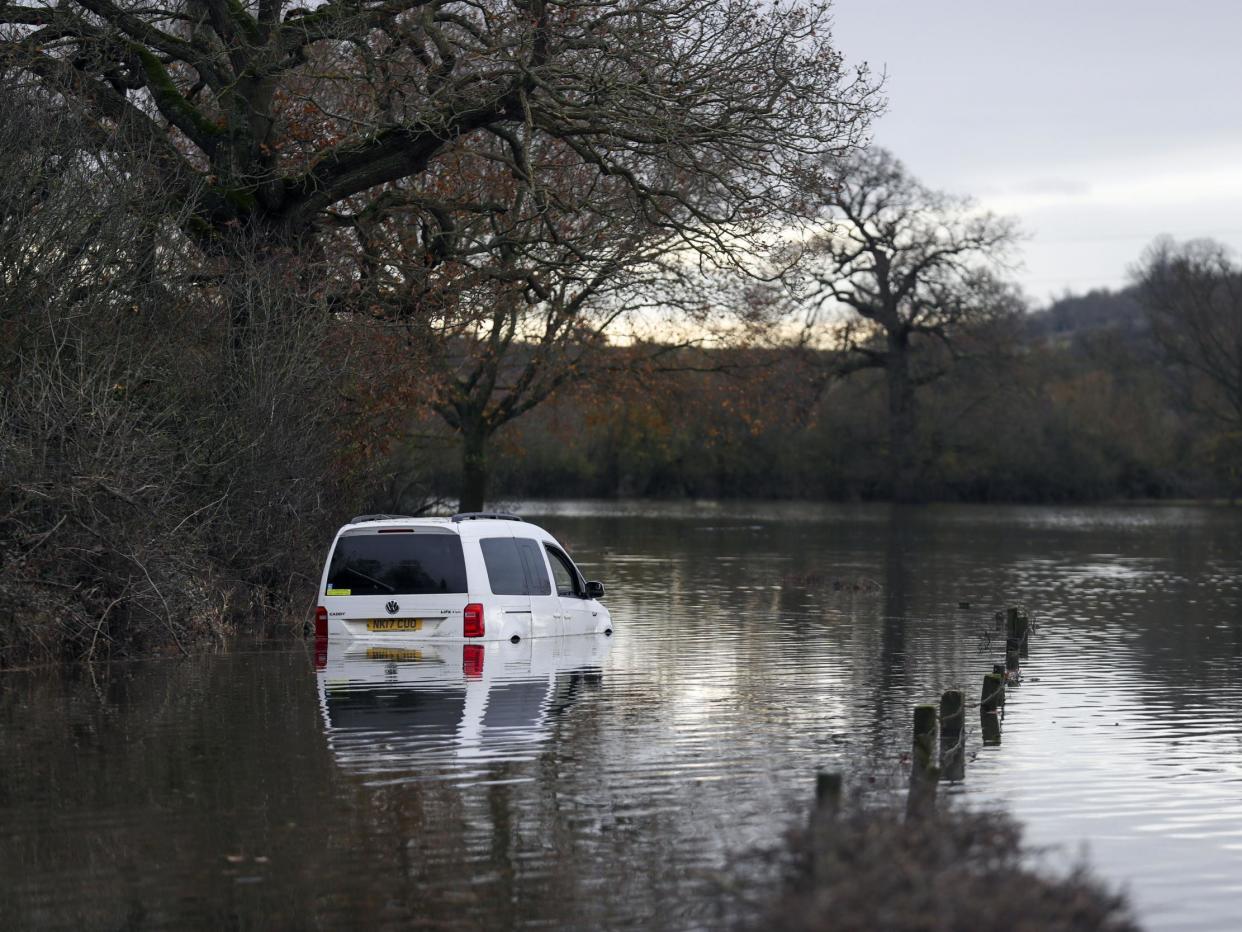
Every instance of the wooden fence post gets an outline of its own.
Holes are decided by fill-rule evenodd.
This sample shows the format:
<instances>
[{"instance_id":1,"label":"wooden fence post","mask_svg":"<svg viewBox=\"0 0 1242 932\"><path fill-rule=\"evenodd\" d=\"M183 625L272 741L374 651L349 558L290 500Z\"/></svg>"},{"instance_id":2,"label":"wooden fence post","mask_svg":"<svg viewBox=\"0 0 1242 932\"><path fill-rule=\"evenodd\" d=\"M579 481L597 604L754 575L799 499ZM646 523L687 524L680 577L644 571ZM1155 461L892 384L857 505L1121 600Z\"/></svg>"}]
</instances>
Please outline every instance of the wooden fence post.
<instances>
[{"instance_id":1,"label":"wooden fence post","mask_svg":"<svg viewBox=\"0 0 1242 932\"><path fill-rule=\"evenodd\" d=\"M827 872L831 869L832 859L824 857L834 830L834 824L840 808L842 793L842 777L840 773L830 772L818 772L816 778L816 804L811 814L809 834L811 869L817 887L828 882Z\"/></svg>"},{"instance_id":2,"label":"wooden fence post","mask_svg":"<svg viewBox=\"0 0 1242 932\"><path fill-rule=\"evenodd\" d=\"M1020 655L1023 659L1028 656L1028 644L1030 632L1030 621L1029 616L1023 609L1012 607L1007 610L1006 617L1006 627L1007 637L1017 640Z\"/></svg>"},{"instance_id":3,"label":"wooden fence post","mask_svg":"<svg viewBox=\"0 0 1242 932\"><path fill-rule=\"evenodd\" d=\"M1001 742L1001 720L999 715L981 710L980 719L983 746L999 746Z\"/></svg>"},{"instance_id":4,"label":"wooden fence post","mask_svg":"<svg viewBox=\"0 0 1242 932\"><path fill-rule=\"evenodd\" d=\"M1005 617L1006 621L1006 632L1008 637L1012 637L1016 635L1016 631L1020 609L1016 607L1010 607L1006 609Z\"/></svg>"},{"instance_id":5,"label":"wooden fence post","mask_svg":"<svg viewBox=\"0 0 1242 932\"><path fill-rule=\"evenodd\" d=\"M1020 673L1020 643L1018 639L1014 637L1008 637L1006 643L1005 667L1007 678L1010 682L1016 682Z\"/></svg>"},{"instance_id":6,"label":"wooden fence post","mask_svg":"<svg viewBox=\"0 0 1242 932\"><path fill-rule=\"evenodd\" d=\"M965 775L965 702L963 693L959 690L947 690L942 695L940 702L940 727L941 775L943 779L954 781L963 780Z\"/></svg>"},{"instance_id":7,"label":"wooden fence post","mask_svg":"<svg viewBox=\"0 0 1242 932\"><path fill-rule=\"evenodd\" d=\"M823 816L834 816L839 812L842 793L842 777L840 773L832 772L819 772L816 779L816 807Z\"/></svg>"},{"instance_id":8,"label":"wooden fence post","mask_svg":"<svg viewBox=\"0 0 1242 932\"><path fill-rule=\"evenodd\" d=\"M937 742L937 706L930 704L915 706L913 721L912 764L907 809L907 817L919 817L929 813L934 807L937 784L939 780L940 770L936 763L935 751Z\"/></svg>"},{"instance_id":9,"label":"wooden fence post","mask_svg":"<svg viewBox=\"0 0 1242 932\"><path fill-rule=\"evenodd\" d=\"M981 712L995 715L1004 704L1005 687L1003 674L995 672L984 676L981 698Z\"/></svg>"}]
</instances>

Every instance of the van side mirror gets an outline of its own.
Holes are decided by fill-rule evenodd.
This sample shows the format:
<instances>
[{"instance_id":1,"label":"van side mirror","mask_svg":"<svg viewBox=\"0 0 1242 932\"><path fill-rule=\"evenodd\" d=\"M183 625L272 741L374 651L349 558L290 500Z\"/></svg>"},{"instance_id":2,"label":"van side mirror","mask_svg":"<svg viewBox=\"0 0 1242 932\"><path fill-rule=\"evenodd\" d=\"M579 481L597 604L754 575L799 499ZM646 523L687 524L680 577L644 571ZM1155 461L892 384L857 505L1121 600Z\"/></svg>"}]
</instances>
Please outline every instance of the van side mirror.
<instances>
[{"instance_id":1,"label":"van side mirror","mask_svg":"<svg viewBox=\"0 0 1242 932\"><path fill-rule=\"evenodd\" d=\"M603 584L597 581L588 581L586 584L586 597L590 599L599 599L603 598L605 591Z\"/></svg>"}]
</instances>

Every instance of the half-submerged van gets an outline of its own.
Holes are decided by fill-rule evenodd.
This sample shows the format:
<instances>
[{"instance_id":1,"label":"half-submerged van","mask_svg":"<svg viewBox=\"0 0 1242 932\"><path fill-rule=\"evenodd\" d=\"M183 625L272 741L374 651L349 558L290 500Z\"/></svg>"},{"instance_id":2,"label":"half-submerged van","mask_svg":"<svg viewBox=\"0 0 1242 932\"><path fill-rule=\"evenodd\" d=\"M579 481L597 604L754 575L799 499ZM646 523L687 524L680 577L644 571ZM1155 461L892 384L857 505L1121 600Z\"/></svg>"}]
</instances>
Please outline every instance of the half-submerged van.
<instances>
[{"instance_id":1,"label":"half-submerged van","mask_svg":"<svg viewBox=\"0 0 1242 932\"><path fill-rule=\"evenodd\" d=\"M609 611L599 602L605 592L600 582L586 581L560 544L546 531L511 514L468 513L446 518L415 518L387 515L359 515L337 532L321 578L316 616L316 636L412 641L518 641L525 638L613 632Z\"/></svg>"}]
</instances>

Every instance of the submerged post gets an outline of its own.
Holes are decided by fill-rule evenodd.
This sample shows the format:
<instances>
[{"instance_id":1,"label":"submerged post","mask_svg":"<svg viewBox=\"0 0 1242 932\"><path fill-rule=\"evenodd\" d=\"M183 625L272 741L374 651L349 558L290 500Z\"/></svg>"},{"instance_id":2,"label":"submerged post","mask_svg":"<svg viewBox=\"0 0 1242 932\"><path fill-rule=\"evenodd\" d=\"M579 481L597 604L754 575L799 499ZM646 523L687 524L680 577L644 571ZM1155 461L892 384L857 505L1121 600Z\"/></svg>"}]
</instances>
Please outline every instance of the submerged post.
<instances>
[{"instance_id":1,"label":"submerged post","mask_svg":"<svg viewBox=\"0 0 1242 932\"><path fill-rule=\"evenodd\" d=\"M922 769L927 769L931 765L937 732L937 721L938 711L936 706L931 704L915 705L913 720L913 758L916 766Z\"/></svg>"},{"instance_id":2,"label":"submerged post","mask_svg":"<svg viewBox=\"0 0 1242 932\"><path fill-rule=\"evenodd\" d=\"M995 672L984 676L980 705L981 713L996 715L1004 703L1005 689L1003 673Z\"/></svg>"},{"instance_id":3,"label":"submerged post","mask_svg":"<svg viewBox=\"0 0 1242 932\"><path fill-rule=\"evenodd\" d=\"M1025 659L1029 654L1028 648L1031 630L1030 619L1027 613L1024 611L1019 613L1015 635L1019 639L1020 649L1020 656Z\"/></svg>"},{"instance_id":4,"label":"submerged post","mask_svg":"<svg viewBox=\"0 0 1242 932\"><path fill-rule=\"evenodd\" d=\"M835 816L840 808L842 792L842 777L840 773L832 772L819 772L816 779L816 801L817 811L824 816Z\"/></svg>"},{"instance_id":5,"label":"submerged post","mask_svg":"<svg viewBox=\"0 0 1242 932\"><path fill-rule=\"evenodd\" d=\"M1000 677L1003 685L1008 682L1007 669L1006 663L1002 662L993 665L992 672ZM1005 693L1003 689L999 698L998 705L1002 707L1005 705Z\"/></svg>"},{"instance_id":6,"label":"submerged post","mask_svg":"<svg viewBox=\"0 0 1242 932\"><path fill-rule=\"evenodd\" d=\"M1019 677L1020 671L1020 643L1017 638L1009 637L1006 642L1006 648L1005 665L1006 677L1009 682L1016 683Z\"/></svg>"},{"instance_id":7,"label":"submerged post","mask_svg":"<svg viewBox=\"0 0 1242 932\"><path fill-rule=\"evenodd\" d=\"M1030 624L1029 615L1022 608L1012 607L1006 611L1006 627L1007 637L1017 640L1020 656L1024 658L1028 655L1028 643L1030 631Z\"/></svg>"},{"instance_id":8,"label":"submerged post","mask_svg":"<svg viewBox=\"0 0 1242 932\"><path fill-rule=\"evenodd\" d=\"M964 731L964 696L961 690L946 690L942 695L940 702L940 711L939 715L941 738L956 741Z\"/></svg>"},{"instance_id":9,"label":"submerged post","mask_svg":"<svg viewBox=\"0 0 1242 932\"><path fill-rule=\"evenodd\" d=\"M1001 721L999 715L981 710L980 718L982 738L983 746L999 746L1001 742Z\"/></svg>"},{"instance_id":10,"label":"submerged post","mask_svg":"<svg viewBox=\"0 0 1242 932\"><path fill-rule=\"evenodd\" d=\"M907 810L907 816L919 817L934 808L936 789L940 774L935 755L938 711L935 705L925 704L914 707L913 723L912 764Z\"/></svg>"},{"instance_id":11,"label":"submerged post","mask_svg":"<svg viewBox=\"0 0 1242 932\"><path fill-rule=\"evenodd\" d=\"M959 690L947 690L942 695L940 702L940 765L942 778L951 781L963 781L965 774L965 703L963 693Z\"/></svg>"},{"instance_id":12,"label":"submerged post","mask_svg":"<svg viewBox=\"0 0 1242 932\"><path fill-rule=\"evenodd\" d=\"M832 860L823 857L835 829L836 818L839 812L842 793L842 777L840 773L832 772L819 772L816 776L816 804L811 813L809 835L811 866L813 876L817 884L826 883Z\"/></svg>"}]
</instances>

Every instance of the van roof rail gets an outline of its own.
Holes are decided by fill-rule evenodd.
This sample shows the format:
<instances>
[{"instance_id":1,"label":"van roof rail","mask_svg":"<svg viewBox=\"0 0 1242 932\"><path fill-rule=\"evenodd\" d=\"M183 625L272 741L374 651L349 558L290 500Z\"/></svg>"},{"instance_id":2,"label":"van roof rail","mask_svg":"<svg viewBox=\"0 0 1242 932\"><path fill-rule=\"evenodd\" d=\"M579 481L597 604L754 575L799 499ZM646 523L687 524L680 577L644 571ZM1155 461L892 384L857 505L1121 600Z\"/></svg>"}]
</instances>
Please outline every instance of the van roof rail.
<instances>
[{"instance_id":1,"label":"van roof rail","mask_svg":"<svg viewBox=\"0 0 1242 932\"><path fill-rule=\"evenodd\" d=\"M506 520L522 522L525 520L516 515L510 513L490 512L470 512L457 514L452 517L452 522L459 522L469 520Z\"/></svg>"},{"instance_id":2,"label":"van roof rail","mask_svg":"<svg viewBox=\"0 0 1242 932\"><path fill-rule=\"evenodd\" d=\"M376 521L394 520L413 519L412 516L395 514L366 514L353 517L348 523L355 524Z\"/></svg>"}]
</instances>

